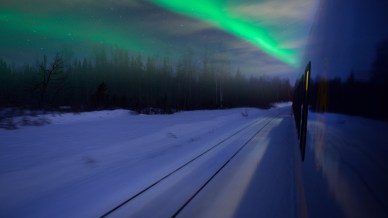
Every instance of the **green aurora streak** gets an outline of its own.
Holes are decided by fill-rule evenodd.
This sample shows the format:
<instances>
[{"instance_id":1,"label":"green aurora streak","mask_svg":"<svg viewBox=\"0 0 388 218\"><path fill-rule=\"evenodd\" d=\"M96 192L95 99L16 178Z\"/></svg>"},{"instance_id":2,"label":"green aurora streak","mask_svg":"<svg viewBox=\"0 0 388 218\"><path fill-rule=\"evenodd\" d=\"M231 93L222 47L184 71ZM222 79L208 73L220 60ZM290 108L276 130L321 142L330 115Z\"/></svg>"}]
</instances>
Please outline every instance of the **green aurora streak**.
<instances>
[{"instance_id":1,"label":"green aurora streak","mask_svg":"<svg viewBox=\"0 0 388 218\"><path fill-rule=\"evenodd\" d=\"M102 43L110 46L115 46L137 52L141 52L148 55L157 53L161 49L144 41L145 37L139 37L138 30L129 30L128 24L123 30L122 25L104 20L98 22L87 17L82 17L74 15L62 14L41 14L12 9L0 8L0 32L6 35L10 31L15 31L21 34L30 34L31 37L43 37L53 40L60 40L63 42ZM171 11L203 21L213 24L216 27L234 35L247 41L258 47L268 54L292 66L297 67L299 62L297 49L281 48L280 43L270 36L268 28L261 27L254 23L240 18L225 10L224 8L225 0L215 0L211 1L203 0L148 0L157 5ZM10 48L21 42L9 37L0 41L1 48Z\"/></svg>"},{"instance_id":2,"label":"green aurora streak","mask_svg":"<svg viewBox=\"0 0 388 218\"><path fill-rule=\"evenodd\" d=\"M250 42L262 49L266 53L282 61L295 67L298 67L298 55L296 49L281 48L278 42L274 38L270 36L265 28L255 25L250 22L237 17L228 12L224 11L225 0L215 0L211 1L207 0L149 0L153 3L171 11L197 19L211 23L217 27L234 35Z\"/></svg>"}]
</instances>

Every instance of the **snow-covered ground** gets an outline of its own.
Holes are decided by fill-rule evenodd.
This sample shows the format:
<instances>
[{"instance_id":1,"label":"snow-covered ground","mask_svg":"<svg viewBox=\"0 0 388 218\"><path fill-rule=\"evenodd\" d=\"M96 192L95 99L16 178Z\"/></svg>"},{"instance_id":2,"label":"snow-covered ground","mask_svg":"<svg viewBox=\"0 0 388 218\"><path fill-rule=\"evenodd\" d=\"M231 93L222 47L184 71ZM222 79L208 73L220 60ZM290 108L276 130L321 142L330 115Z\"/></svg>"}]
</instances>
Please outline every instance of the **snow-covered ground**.
<instances>
[{"instance_id":1,"label":"snow-covered ground","mask_svg":"<svg viewBox=\"0 0 388 218\"><path fill-rule=\"evenodd\" d=\"M280 104L275 108L264 110L245 108L223 110L183 112L170 115L135 115L125 110L91 112L78 114L44 115L28 119L50 120L50 124L39 126L22 126L16 130L0 130L0 217L99 217L148 187L146 191L109 215L115 217L170 217L180 208L179 217L382 217L387 217L388 197L388 123L361 118L334 114L309 113L306 156L305 162L301 163L295 127L289 104ZM162 180L159 180L183 165L184 167ZM149 187L158 180L157 185Z\"/></svg>"},{"instance_id":2,"label":"snow-covered ground","mask_svg":"<svg viewBox=\"0 0 388 218\"><path fill-rule=\"evenodd\" d=\"M238 130L268 113L268 111L250 108L238 109L183 112L170 115L134 115L125 110L90 112L78 114L42 115L38 118L48 119L51 124L40 126L23 126L16 130L6 130L0 129L0 202L0 217L29 217L33 216L58 217L92 217L99 216L120 203L129 196L171 171L174 167L179 165Z\"/></svg>"}]
</instances>

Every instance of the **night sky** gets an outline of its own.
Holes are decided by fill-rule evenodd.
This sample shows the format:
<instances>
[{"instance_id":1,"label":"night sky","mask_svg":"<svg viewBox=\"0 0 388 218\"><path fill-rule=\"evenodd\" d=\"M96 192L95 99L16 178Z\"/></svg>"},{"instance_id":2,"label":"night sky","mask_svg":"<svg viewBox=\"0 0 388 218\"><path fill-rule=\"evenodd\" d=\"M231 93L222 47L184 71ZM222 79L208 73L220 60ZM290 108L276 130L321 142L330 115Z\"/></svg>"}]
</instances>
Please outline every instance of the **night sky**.
<instances>
[{"instance_id":1,"label":"night sky","mask_svg":"<svg viewBox=\"0 0 388 218\"><path fill-rule=\"evenodd\" d=\"M301 67L304 51L316 10L318 0L242 0L209 0L151 0L147 1L129 0L60 0L56 1L46 0L38 0L34 1L20 0L7 1L1 0L0 5L0 58L17 65L32 62L44 54L52 55L58 52L63 52L74 57L93 57L93 47L100 44L113 47L125 48L132 54L140 54L161 57L168 57L175 60L183 54L188 49L192 49L199 61L205 52L210 54L215 62L222 63L234 73L238 67L243 73L258 75L280 76L294 79Z\"/></svg>"}]
</instances>

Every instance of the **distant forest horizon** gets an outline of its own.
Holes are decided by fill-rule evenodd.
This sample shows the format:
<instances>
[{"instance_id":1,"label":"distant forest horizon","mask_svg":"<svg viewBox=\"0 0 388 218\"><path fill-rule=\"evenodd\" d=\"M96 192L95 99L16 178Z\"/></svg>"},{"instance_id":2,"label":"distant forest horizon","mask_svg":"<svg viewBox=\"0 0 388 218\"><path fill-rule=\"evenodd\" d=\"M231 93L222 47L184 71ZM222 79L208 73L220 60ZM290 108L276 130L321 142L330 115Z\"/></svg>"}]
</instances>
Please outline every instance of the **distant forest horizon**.
<instances>
[{"instance_id":1,"label":"distant forest horizon","mask_svg":"<svg viewBox=\"0 0 388 218\"><path fill-rule=\"evenodd\" d=\"M229 63L220 64L207 55L199 56L189 49L180 57L174 61L168 58L160 58L140 54L130 55L126 50L115 48L97 47L94 51L94 57L86 58L65 58L60 54L50 58L45 55L41 56L35 64L16 67L0 59L0 108L12 107L39 110L54 110L83 111L122 108L142 113L173 113L177 111L207 109L215 109L243 107L269 108L275 102L292 101L294 85L289 80L276 77L262 77L246 76L237 68L233 70ZM312 63L312 74L314 78L311 82L310 109L317 112L330 112L362 116L370 118L388 120L388 40L376 47L376 57L370 69L368 80L358 80L353 72L349 72L348 78L324 78L314 71L314 63Z\"/></svg>"},{"instance_id":2,"label":"distant forest horizon","mask_svg":"<svg viewBox=\"0 0 388 218\"><path fill-rule=\"evenodd\" d=\"M175 61L165 57L159 58L140 54L130 55L127 50L116 48L108 48L100 45L93 50L93 57L80 59L76 57L68 58L59 53L49 58L44 54L33 64L27 64L17 67L0 59L0 78L1 84L0 107L18 107L31 109L56 110L63 108L67 108L72 111L82 111L121 108L129 109L140 113L171 113L184 110L213 109L240 107L250 107L267 108L276 102L290 101L292 97L292 86L288 79L282 79L275 77L262 77L246 76L237 68L233 69L229 63L222 63L215 61L205 53L202 57L195 55L193 51L189 49Z\"/></svg>"}]
</instances>

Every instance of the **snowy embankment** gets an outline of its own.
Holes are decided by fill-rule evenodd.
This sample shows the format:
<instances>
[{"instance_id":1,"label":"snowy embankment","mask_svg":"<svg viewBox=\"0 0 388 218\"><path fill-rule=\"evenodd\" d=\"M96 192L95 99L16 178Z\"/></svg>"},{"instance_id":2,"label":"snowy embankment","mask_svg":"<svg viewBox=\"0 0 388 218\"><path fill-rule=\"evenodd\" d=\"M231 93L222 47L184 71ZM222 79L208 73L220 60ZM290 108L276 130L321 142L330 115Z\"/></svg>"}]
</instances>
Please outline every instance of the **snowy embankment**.
<instances>
[{"instance_id":1,"label":"snowy embankment","mask_svg":"<svg viewBox=\"0 0 388 218\"><path fill-rule=\"evenodd\" d=\"M125 110L90 112L77 114L43 115L39 117L50 121L50 124L39 126L24 126L12 131L0 129L0 189L0 204L0 217L41 216L82 216L98 216L112 207L105 202L118 202L129 194L141 188L146 184L168 173L172 166L178 165L209 146L215 144L227 136L261 116L268 111L250 108L246 109L240 109L183 112L170 115L134 115ZM121 192L123 196L115 193L114 199L107 199L113 192Z\"/></svg>"}]
</instances>

